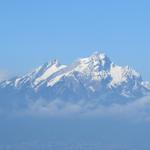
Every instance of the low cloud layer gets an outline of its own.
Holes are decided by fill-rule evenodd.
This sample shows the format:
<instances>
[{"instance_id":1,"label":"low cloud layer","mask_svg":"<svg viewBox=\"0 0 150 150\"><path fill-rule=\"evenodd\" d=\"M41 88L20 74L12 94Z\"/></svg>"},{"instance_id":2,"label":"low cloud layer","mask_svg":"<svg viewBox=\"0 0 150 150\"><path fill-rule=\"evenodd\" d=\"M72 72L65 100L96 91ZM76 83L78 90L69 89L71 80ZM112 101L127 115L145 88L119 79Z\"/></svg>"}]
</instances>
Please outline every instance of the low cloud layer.
<instances>
[{"instance_id":1,"label":"low cloud layer","mask_svg":"<svg viewBox=\"0 0 150 150\"><path fill-rule=\"evenodd\" d=\"M28 103L28 107L23 109L19 108L19 109L13 111L15 115L29 115L39 117L37 116L56 117L73 117L71 116L85 117L89 118L90 117L105 117L122 118L138 120L145 120L150 121L150 96L146 96L142 98L125 104L114 104L107 106L102 105L97 103L93 101L81 101L77 103L63 101L61 100L55 100L51 102L45 101L47 100L40 99L36 101L31 101Z\"/></svg>"}]
</instances>

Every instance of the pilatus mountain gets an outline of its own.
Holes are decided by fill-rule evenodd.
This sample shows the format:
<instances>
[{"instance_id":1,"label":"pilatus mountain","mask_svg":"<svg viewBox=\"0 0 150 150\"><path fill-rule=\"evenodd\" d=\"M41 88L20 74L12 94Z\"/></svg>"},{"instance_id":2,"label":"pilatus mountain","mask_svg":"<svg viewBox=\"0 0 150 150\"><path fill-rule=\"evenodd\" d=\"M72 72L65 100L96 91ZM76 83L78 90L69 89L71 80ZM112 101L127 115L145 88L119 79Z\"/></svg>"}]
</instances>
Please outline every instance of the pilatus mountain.
<instances>
[{"instance_id":1,"label":"pilatus mountain","mask_svg":"<svg viewBox=\"0 0 150 150\"><path fill-rule=\"evenodd\" d=\"M133 101L146 95L150 93L150 82L144 82L140 74L133 69L127 66L124 67L117 65L111 61L109 57L102 53L95 53L88 57L76 60L73 64L69 65L64 65L60 64L57 60L53 60L42 65L31 72L19 77L16 77L9 80L4 81L0 83L0 105L4 107L9 104L11 106L26 106L30 100L34 102L39 99L43 99L50 102L58 99L58 100L75 103L83 100L89 102L89 101L94 102L101 104L108 105L114 103L124 104L130 101Z\"/></svg>"}]
</instances>

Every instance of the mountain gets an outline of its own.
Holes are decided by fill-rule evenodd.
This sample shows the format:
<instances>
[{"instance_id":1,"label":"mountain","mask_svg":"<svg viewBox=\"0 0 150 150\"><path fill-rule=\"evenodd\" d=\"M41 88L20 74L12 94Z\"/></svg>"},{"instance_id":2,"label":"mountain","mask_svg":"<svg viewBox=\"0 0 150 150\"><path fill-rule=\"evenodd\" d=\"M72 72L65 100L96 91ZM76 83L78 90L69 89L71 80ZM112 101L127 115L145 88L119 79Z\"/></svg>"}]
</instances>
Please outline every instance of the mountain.
<instances>
[{"instance_id":1,"label":"mountain","mask_svg":"<svg viewBox=\"0 0 150 150\"><path fill-rule=\"evenodd\" d=\"M29 101L35 101L38 99L43 99L47 101L52 101L58 99L64 101L76 103L82 100L89 101L93 101L102 104L107 104L118 103L120 104L135 100L146 95L150 93L150 82L143 82L141 75L131 68L127 66L123 67L119 66L112 62L108 56L102 53L95 53L89 57L78 59L72 64L67 66L60 64L57 60L53 60L42 65L33 71L22 76L13 78L9 80L4 81L0 83L0 103L3 107L8 105L8 103L15 107L19 106L26 107Z\"/></svg>"}]
</instances>

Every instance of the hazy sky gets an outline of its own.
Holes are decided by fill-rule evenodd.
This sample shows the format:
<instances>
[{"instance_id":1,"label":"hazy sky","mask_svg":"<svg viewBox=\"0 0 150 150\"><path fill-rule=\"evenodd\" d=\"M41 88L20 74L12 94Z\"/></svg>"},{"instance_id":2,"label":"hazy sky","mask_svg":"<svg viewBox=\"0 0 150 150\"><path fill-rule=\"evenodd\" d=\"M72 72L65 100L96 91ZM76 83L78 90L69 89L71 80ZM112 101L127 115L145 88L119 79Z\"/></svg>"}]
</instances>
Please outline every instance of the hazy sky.
<instances>
[{"instance_id":1,"label":"hazy sky","mask_svg":"<svg viewBox=\"0 0 150 150\"><path fill-rule=\"evenodd\" d=\"M24 0L7 0L3 1L1 0L0 3L0 72L23 73L53 58L59 59L61 63L67 64L80 57L87 56L98 50L105 52L113 61L121 65L128 65L135 68L136 70L140 72L145 80L150 80L150 71L149 67L150 63L149 59L150 55L150 1L148 0L80 0Z\"/></svg>"}]
</instances>

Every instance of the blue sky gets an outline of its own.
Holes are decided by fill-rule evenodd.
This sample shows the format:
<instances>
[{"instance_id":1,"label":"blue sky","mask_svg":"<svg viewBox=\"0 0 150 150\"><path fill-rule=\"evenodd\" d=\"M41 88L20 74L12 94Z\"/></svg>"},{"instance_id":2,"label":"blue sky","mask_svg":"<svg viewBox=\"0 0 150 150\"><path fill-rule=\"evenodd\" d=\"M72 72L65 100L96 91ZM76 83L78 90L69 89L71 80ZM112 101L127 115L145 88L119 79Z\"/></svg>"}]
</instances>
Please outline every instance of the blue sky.
<instances>
[{"instance_id":1,"label":"blue sky","mask_svg":"<svg viewBox=\"0 0 150 150\"><path fill-rule=\"evenodd\" d=\"M8 72L21 74L26 72L53 58L59 59L61 63L67 64L80 57L89 55L96 51L100 50L104 52L115 62L121 65L128 65L135 68L136 70L140 72L145 80L150 80L149 58L150 54L150 8L149 10L150 1L140 0L128 0L124 1L116 0L78 0L74 1L68 0L24 0L7 0L3 1L1 0L0 3L0 70L1 74Z\"/></svg>"}]
</instances>

